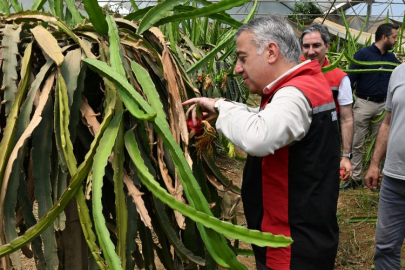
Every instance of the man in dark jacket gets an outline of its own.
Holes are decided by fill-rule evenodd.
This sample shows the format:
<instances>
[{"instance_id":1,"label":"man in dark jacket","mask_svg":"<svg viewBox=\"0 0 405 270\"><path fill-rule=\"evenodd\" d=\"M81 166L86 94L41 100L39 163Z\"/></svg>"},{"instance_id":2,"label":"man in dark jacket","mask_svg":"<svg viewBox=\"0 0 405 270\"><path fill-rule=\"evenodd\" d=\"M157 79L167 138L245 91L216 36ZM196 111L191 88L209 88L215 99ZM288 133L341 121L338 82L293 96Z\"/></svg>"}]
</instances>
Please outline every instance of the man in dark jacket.
<instances>
[{"instance_id":1,"label":"man in dark jacket","mask_svg":"<svg viewBox=\"0 0 405 270\"><path fill-rule=\"evenodd\" d=\"M251 93L260 95L262 99L260 108L251 108L243 104L220 99L196 98L187 101L182 104L191 106L186 114L196 122L195 102L199 104L201 109L208 114L219 113L216 125L218 131L224 135L233 143L249 154L244 171L242 187L242 198L248 228L292 237L294 241L291 246L284 248L277 248L253 246L257 269L333 269L337 250L339 232L336 215L339 186L339 164L340 150L337 117L332 94L329 85L321 71L318 63L314 61L300 62L300 45L292 30L282 18L275 16L270 16L256 19L240 27L236 35L236 51L238 59L235 70L241 77Z\"/></svg>"},{"instance_id":2,"label":"man in dark jacket","mask_svg":"<svg viewBox=\"0 0 405 270\"><path fill-rule=\"evenodd\" d=\"M392 72L371 72L369 73L355 73L349 74L352 86L356 91L357 98L354 105L354 131L352 151L353 155L352 161L353 171L353 175L351 180L346 182L341 189L348 189L363 186L361 175L364 142L370 125L372 130L371 138L375 138L382 121L377 121L383 112L387 95L388 83ZM382 61L396 63L400 63L394 54L388 51L393 49L397 41L398 26L390 23L386 23L379 26L375 34L375 43L367 47L360 50L354 55L354 59L358 61L369 62ZM355 64L351 64L350 69L395 69L394 65L379 65L363 66Z\"/></svg>"}]
</instances>

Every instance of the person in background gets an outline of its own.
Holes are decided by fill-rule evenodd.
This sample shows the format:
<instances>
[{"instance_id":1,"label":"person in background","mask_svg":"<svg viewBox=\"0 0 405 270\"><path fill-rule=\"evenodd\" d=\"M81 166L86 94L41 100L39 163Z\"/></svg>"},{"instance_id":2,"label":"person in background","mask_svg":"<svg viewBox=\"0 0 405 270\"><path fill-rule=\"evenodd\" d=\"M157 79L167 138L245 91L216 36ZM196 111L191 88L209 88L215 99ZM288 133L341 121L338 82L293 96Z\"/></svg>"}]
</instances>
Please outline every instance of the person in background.
<instances>
[{"instance_id":1,"label":"person in background","mask_svg":"<svg viewBox=\"0 0 405 270\"><path fill-rule=\"evenodd\" d=\"M345 173L341 179L345 180L352 176L352 167L351 163L352 153L351 153L353 133L353 112L352 108L353 98L350 81L346 73L345 73L338 68L336 68L324 74L331 88L336 106L336 110L340 118L340 123L342 139L342 156L340 164L340 169L345 171ZM330 45L330 37L327 27L318 23L311 23L303 32L300 38L300 42L303 56L306 60L317 60L321 67L329 66L330 64L326 54Z\"/></svg>"},{"instance_id":2,"label":"person in background","mask_svg":"<svg viewBox=\"0 0 405 270\"><path fill-rule=\"evenodd\" d=\"M380 183L379 165L386 152L386 157L383 172L384 174L379 198L378 211L378 218L375 236L376 248L374 259L376 269L400 269L401 265L401 249L405 236L405 140L404 136L405 132L405 125L402 123L405 118L405 81L404 77L405 71L405 64L402 64L393 71L389 84L385 108L387 112L379 130L373 156L365 178L367 186L373 190L377 189Z\"/></svg>"},{"instance_id":3,"label":"person in background","mask_svg":"<svg viewBox=\"0 0 405 270\"><path fill-rule=\"evenodd\" d=\"M356 89L357 98L354 105L354 133L352 150L353 156L352 160L353 170L353 175L351 180L346 182L342 189L348 189L363 186L361 173L363 165L362 163L363 155L364 142L370 126L372 131L371 135L374 139L382 121L375 122L382 115L384 108L386 99L388 84L392 72L372 72L370 73L353 73L349 75L353 89ZM399 63L399 61L392 52L388 52L393 49L397 41L398 26L390 23L380 24L375 33L375 43L358 51L354 56L354 60L367 62L378 61L383 61L395 63ZM395 66L389 65L378 65L364 66L355 64L351 64L349 69L394 69Z\"/></svg>"},{"instance_id":4,"label":"person in background","mask_svg":"<svg viewBox=\"0 0 405 270\"><path fill-rule=\"evenodd\" d=\"M207 115L218 114L216 129L248 154L243 174L242 191L242 199L248 228L292 237L293 242L291 246L284 248L277 248L253 246L257 269L320 269L324 270L333 269L337 251L339 231L336 216L339 184L340 140L336 110L329 84L322 73L319 64L314 61L300 62L300 45L292 29L285 20L277 16L269 16L255 19L240 27L236 35L236 47L237 61L234 72L240 75L251 93L261 95L261 104L259 108L251 108L244 104L221 99L201 98L194 98L184 102L184 106L191 105L185 114L196 124L196 102Z\"/></svg>"}]
</instances>

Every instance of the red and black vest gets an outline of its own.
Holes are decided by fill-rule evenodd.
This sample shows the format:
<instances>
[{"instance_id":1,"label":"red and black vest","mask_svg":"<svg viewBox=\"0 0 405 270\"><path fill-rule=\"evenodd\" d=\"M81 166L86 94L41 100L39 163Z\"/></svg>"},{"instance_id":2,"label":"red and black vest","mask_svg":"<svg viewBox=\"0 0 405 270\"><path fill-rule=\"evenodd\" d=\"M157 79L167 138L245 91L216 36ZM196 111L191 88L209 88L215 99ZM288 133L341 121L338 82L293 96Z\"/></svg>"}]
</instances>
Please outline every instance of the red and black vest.
<instances>
[{"instance_id":1,"label":"red and black vest","mask_svg":"<svg viewBox=\"0 0 405 270\"><path fill-rule=\"evenodd\" d=\"M301 141L296 141L275 151L275 153L264 157L248 156L243 175L242 192L242 197L248 228L292 237L294 243L287 248L253 247L257 259L271 269L333 269L338 243L338 227L336 215L339 186L339 174L340 146L337 117L332 95L329 85L322 73L317 61L312 61L289 74L274 86L262 99L262 109L269 103L276 92L287 86L297 87L307 99L312 109L312 121L308 132Z\"/></svg>"},{"instance_id":2,"label":"red and black vest","mask_svg":"<svg viewBox=\"0 0 405 270\"><path fill-rule=\"evenodd\" d=\"M347 74L341 70L337 68L336 68L331 71L324 73L324 75L328 82L332 91L334 100L335 101L336 109L337 113L339 113L339 105L337 100L339 91L339 87L343 78L343 77L347 76ZM327 58L325 56L325 61L322 67L329 66L330 64Z\"/></svg>"}]
</instances>

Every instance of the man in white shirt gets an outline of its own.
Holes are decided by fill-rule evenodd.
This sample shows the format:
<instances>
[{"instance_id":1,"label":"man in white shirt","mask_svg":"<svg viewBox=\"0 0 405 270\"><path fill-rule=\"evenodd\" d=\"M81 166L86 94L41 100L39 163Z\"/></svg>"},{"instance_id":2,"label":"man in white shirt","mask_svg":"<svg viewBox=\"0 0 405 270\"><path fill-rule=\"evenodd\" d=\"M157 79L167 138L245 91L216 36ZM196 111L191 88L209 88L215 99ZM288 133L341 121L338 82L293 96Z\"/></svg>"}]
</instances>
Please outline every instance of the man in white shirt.
<instances>
[{"instance_id":1,"label":"man in white shirt","mask_svg":"<svg viewBox=\"0 0 405 270\"><path fill-rule=\"evenodd\" d=\"M352 176L352 168L351 159L352 155L351 151L353 135L353 111L352 106L353 100L351 84L347 74L337 68L324 74L331 87L338 113L340 117L340 123L342 138L342 157L340 165L340 169L345 171L346 173L342 179L345 180ZM327 27L318 23L311 23L303 32L300 38L302 53L304 59L317 60L322 68L330 65L326 54L330 45L330 37ZM350 180L342 185L341 189L348 189L357 187L354 182Z\"/></svg>"}]
</instances>

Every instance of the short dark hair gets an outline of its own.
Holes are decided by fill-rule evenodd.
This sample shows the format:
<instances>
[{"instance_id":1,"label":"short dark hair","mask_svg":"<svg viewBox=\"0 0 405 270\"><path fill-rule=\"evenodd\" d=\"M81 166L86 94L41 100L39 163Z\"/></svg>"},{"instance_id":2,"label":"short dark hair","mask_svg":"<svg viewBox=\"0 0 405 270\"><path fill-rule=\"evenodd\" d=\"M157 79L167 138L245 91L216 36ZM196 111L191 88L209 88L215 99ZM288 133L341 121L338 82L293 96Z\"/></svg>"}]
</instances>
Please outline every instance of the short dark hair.
<instances>
[{"instance_id":1,"label":"short dark hair","mask_svg":"<svg viewBox=\"0 0 405 270\"><path fill-rule=\"evenodd\" d=\"M328 28L322 24L316 23L312 23L306 28L304 30L299 40L302 47L303 43L303 37L307 34L314 32L319 32L323 41L324 41L325 45L330 43L330 38L328 30Z\"/></svg>"},{"instance_id":2,"label":"short dark hair","mask_svg":"<svg viewBox=\"0 0 405 270\"><path fill-rule=\"evenodd\" d=\"M384 34L387 37L391 35L392 33L392 29L394 29L398 30L399 26L391 23L386 23L379 25L375 33L375 42L377 42L381 40Z\"/></svg>"}]
</instances>

